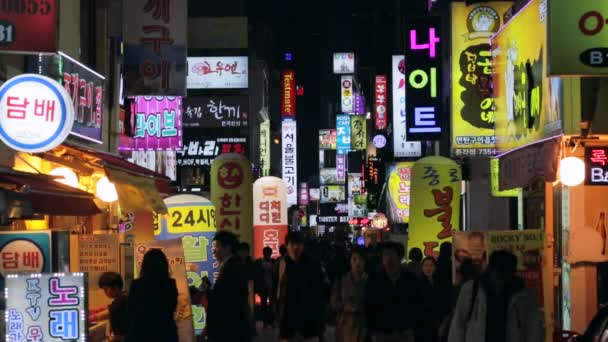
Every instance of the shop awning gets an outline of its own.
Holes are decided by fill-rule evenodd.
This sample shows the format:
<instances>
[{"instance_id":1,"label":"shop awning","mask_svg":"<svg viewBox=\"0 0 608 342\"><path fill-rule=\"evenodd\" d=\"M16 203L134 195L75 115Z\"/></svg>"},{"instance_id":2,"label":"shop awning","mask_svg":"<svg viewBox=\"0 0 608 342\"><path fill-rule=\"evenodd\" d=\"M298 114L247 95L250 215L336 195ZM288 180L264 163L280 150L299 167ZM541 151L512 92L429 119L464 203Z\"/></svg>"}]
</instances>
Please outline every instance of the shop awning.
<instances>
[{"instance_id":1,"label":"shop awning","mask_svg":"<svg viewBox=\"0 0 608 342\"><path fill-rule=\"evenodd\" d=\"M120 156L93 150L74 145L64 144L63 146L67 148L69 152L76 153L80 152L84 157L103 167L110 181L115 184L119 199L121 209L126 212L135 212L145 210L163 214L168 212L160 194L171 194L170 179L163 175L150 170L127 161Z\"/></svg>"},{"instance_id":2,"label":"shop awning","mask_svg":"<svg viewBox=\"0 0 608 342\"><path fill-rule=\"evenodd\" d=\"M534 143L498 156L499 160L500 170L499 188L501 191L530 186L534 179L541 179L546 182L555 182L557 175L557 169L558 153L562 136L556 137Z\"/></svg>"},{"instance_id":3,"label":"shop awning","mask_svg":"<svg viewBox=\"0 0 608 342\"><path fill-rule=\"evenodd\" d=\"M74 216L87 216L101 213L94 201L94 195L87 192L64 185L55 181L53 177L45 175L23 172L2 168L0 171L0 187L10 190L24 196L29 202L34 213L39 214Z\"/></svg>"}]
</instances>

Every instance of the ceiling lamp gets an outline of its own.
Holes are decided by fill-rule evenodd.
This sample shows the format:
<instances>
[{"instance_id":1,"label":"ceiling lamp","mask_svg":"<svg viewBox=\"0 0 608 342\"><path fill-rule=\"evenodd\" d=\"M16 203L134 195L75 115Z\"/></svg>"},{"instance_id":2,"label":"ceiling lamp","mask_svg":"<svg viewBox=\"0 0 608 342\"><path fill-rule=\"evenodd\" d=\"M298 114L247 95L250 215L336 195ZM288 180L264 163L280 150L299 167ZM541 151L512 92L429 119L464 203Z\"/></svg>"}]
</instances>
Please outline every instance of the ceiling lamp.
<instances>
[{"instance_id":1,"label":"ceiling lamp","mask_svg":"<svg viewBox=\"0 0 608 342\"><path fill-rule=\"evenodd\" d=\"M105 202L114 202L118 200L118 195L114 184L110 182L106 176L104 176L98 180L96 186L96 196L101 200Z\"/></svg>"},{"instance_id":2,"label":"ceiling lamp","mask_svg":"<svg viewBox=\"0 0 608 342\"><path fill-rule=\"evenodd\" d=\"M75 172L69 168L63 167L59 167L52 170L49 174L53 176L64 177L55 179L55 181L69 186L74 188L78 188L79 182L78 178Z\"/></svg>"}]
</instances>

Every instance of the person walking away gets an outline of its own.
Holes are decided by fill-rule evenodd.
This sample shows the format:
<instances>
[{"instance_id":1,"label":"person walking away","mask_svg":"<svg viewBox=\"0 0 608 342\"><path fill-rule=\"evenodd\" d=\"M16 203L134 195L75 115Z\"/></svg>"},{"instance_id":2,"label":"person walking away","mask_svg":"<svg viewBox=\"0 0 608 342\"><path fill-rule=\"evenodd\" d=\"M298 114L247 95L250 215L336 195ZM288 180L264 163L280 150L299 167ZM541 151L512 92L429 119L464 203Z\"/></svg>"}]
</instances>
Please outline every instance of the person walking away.
<instances>
[{"instance_id":1,"label":"person walking away","mask_svg":"<svg viewBox=\"0 0 608 342\"><path fill-rule=\"evenodd\" d=\"M121 342L125 341L129 330L129 318L127 308L127 293L123 290L124 285L122 277L119 273L113 272L105 272L100 277L98 281L98 286L103 290L105 295L112 300L112 302L107 309L98 313L93 317L89 318L93 321L97 321L109 319L110 323L110 330L111 334L107 340L111 342Z\"/></svg>"},{"instance_id":2,"label":"person walking away","mask_svg":"<svg viewBox=\"0 0 608 342\"><path fill-rule=\"evenodd\" d=\"M247 279L241 262L236 254L239 247L238 239L235 234L223 230L216 233L213 240L213 254L220 264L219 269L219 275L209 296L209 307L207 319L207 333L210 341L219 342L250 341L251 333L249 317Z\"/></svg>"},{"instance_id":3,"label":"person walking away","mask_svg":"<svg viewBox=\"0 0 608 342\"><path fill-rule=\"evenodd\" d=\"M247 293L249 312L250 327L253 336L257 335L255 320L255 294L254 290L255 274L255 266L252 258L251 257L250 245L245 242L241 242L238 248L238 252L239 260L241 261L247 282L247 287L248 293Z\"/></svg>"},{"instance_id":4,"label":"person walking away","mask_svg":"<svg viewBox=\"0 0 608 342\"><path fill-rule=\"evenodd\" d=\"M144 255L139 278L132 281L128 296L127 305L130 327L128 341L133 342L145 341L152 342L178 342L177 326L174 318L178 300L178 292L175 279L170 277L169 266L166 256L160 249L150 249Z\"/></svg>"},{"instance_id":5,"label":"person walking away","mask_svg":"<svg viewBox=\"0 0 608 342\"><path fill-rule=\"evenodd\" d=\"M255 293L260 297L261 305L261 314L264 328L269 327L272 323L272 316L270 308L269 298L272 294L273 280L274 260L271 258L272 254L272 249L269 247L263 247L263 257L257 260L255 264L255 275L256 273L254 288L255 286Z\"/></svg>"},{"instance_id":6,"label":"person walking away","mask_svg":"<svg viewBox=\"0 0 608 342\"><path fill-rule=\"evenodd\" d=\"M411 273L417 277L422 277L422 266L423 254L421 249L416 247L415 247L410 250L409 255L409 260L410 260L406 267L406 270Z\"/></svg>"},{"instance_id":7,"label":"person walking away","mask_svg":"<svg viewBox=\"0 0 608 342\"><path fill-rule=\"evenodd\" d=\"M448 242L444 242L440 246L439 256L437 260L436 279L437 285L439 289L439 294L440 298L438 300L439 305L438 310L440 320L444 320L452 311L454 299L454 281L452 271L452 243Z\"/></svg>"},{"instance_id":8,"label":"person walking away","mask_svg":"<svg viewBox=\"0 0 608 342\"><path fill-rule=\"evenodd\" d=\"M381 270L382 266L381 249L378 243L378 233L373 229L367 229L364 234L364 241L367 257L366 256L367 263L366 265L368 274L371 275Z\"/></svg>"},{"instance_id":9,"label":"person walking away","mask_svg":"<svg viewBox=\"0 0 608 342\"><path fill-rule=\"evenodd\" d=\"M440 290L438 286L436 275L437 264L433 257L425 257L421 264L422 276L420 279L420 295L422 299L422 325L416 340L436 342L438 339L438 334L440 319L439 306L440 294Z\"/></svg>"},{"instance_id":10,"label":"person walking away","mask_svg":"<svg viewBox=\"0 0 608 342\"><path fill-rule=\"evenodd\" d=\"M510 251L501 250L491 253L487 271L478 278L465 284L460 292L449 333L448 342L539 342L544 341L542 320L537 303L537 299L534 293L525 287L524 281L514 275L517 267L517 259Z\"/></svg>"},{"instance_id":11,"label":"person walking away","mask_svg":"<svg viewBox=\"0 0 608 342\"><path fill-rule=\"evenodd\" d=\"M383 270L375 275L370 276L366 290L365 307L367 326L373 342L413 342L415 331L419 326L419 311L421 304L417 290L417 281L415 277L402 269L401 262L405 253L403 245L393 241L387 241L382 244L382 260Z\"/></svg>"},{"instance_id":12,"label":"person walking away","mask_svg":"<svg viewBox=\"0 0 608 342\"><path fill-rule=\"evenodd\" d=\"M280 261L279 272L278 309L280 326L279 337L281 341L318 341L324 329L324 311L328 294L327 285L320 264L307 256L304 249L304 237L300 232L292 231L286 236L286 242L288 254L286 258Z\"/></svg>"},{"instance_id":13,"label":"person walking away","mask_svg":"<svg viewBox=\"0 0 608 342\"><path fill-rule=\"evenodd\" d=\"M364 342L367 334L366 330L364 306L365 294L368 276L365 270L365 251L359 248L354 248L352 252L350 260L351 270L338 281L335 284L332 293L332 304L333 310L337 313L336 336L336 342Z\"/></svg>"}]
</instances>

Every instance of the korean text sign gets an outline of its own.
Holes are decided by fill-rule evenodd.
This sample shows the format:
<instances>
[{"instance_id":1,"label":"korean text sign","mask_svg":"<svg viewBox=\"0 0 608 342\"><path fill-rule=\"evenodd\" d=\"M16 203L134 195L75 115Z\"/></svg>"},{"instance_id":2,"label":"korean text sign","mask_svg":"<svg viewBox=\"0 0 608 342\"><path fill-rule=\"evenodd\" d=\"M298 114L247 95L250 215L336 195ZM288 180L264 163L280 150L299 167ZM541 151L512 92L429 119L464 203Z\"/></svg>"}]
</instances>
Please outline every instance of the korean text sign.
<instances>
[{"instance_id":1,"label":"korean text sign","mask_svg":"<svg viewBox=\"0 0 608 342\"><path fill-rule=\"evenodd\" d=\"M461 232L457 231L453 232L453 261L454 275L458 272L463 259L470 258L475 266L482 270L487 267L490 255L495 251L500 250L507 250L513 253L517 258L517 269L516 274L522 278L525 282L527 287L535 293L541 309L544 305L543 298L542 271L544 248L544 232L540 230L526 229L521 231L494 231L490 230Z\"/></svg>"},{"instance_id":2,"label":"korean text sign","mask_svg":"<svg viewBox=\"0 0 608 342\"><path fill-rule=\"evenodd\" d=\"M608 74L608 47L606 43L608 12L608 3L604 1L586 0L569 1L565 0L553 0L547 1L549 8L549 66L548 71L549 75L573 75L604 76Z\"/></svg>"},{"instance_id":3,"label":"korean text sign","mask_svg":"<svg viewBox=\"0 0 608 342\"><path fill-rule=\"evenodd\" d=\"M220 128L239 128L248 126L249 108L249 100L247 96L207 96L203 97L191 97L184 99L184 104L183 123L184 127Z\"/></svg>"},{"instance_id":4,"label":"korean text sign","mask_svg":"<svg viewBox=\"0 0 608 342\"><path fill-rule=\"evenodd\" d=\"M366 117L363 115L354 115L350 116L351 122L351 146L353 150L362 150L366 149L367 145L367 126Z\"/></svg>"},{"instance_id":5,"label":"korean text sign","mask_svg":"<svg viewBox=\"0 0 608 342\"><path fill-rule=\"evenodd\" d=\"M260 143L259 147L260 151L260 166L263 171L263 176L267 176L270 171L271 156L270 137L270 120L268 119L260 123Z\"/></svg>"},{"instance_id":6,"label":"korean text sign","mask_svg":"<svg viewBox=\"0 0 608 342\"><path fill-rule=\"evenodd\" d=\"M213 89L248 88L248 56L226 56L222 57L188 57L188 66L187 85L188 89Z\"/></svg>"},{"instance_id":7,"label":"korean text sign","mask_svg":"<svg viewBox=\"0 0 608 342\"><path fill-rule=\"evenodd\" d=\"M131 96L148 95L158 96L163 95L185 95L186 87L186 69L187 49L186 45L187 29L187 0L132 0L123 2L123 13L129 18L123 21L123 35L125 47L124 66L125 70L124 81L124 93Z\"/></svg>"},{"instance_id":8,"label":"korean text sign","mask_svg":"<svg viewBox=\"0 0 608 342\"><path fill-rule=\"evenodd\" d=\"M6 277L6 285L5 290L7 298L6 307L6 336L8 341L85 341L88 333L85 319L87 315L86 308L87 289L86 275L82 273L52 274L38 274L27 275L10 275Z\"/></svg>"},{"instance_id":9,"label":"korean text sign","mask_svg":"<svg viewBox=\"0 0 608 342\"><path fill-rule=\"evenodd\" d=\"M354 104L355 98L354 91L353 76L349 75L341 76L341 111L344 113L354 113Z\"/></svg>"},{"instance_id":10,"label":"korean text sign","mask_svg":"<svg viewBox=\"0 0 608 342\"><path fill-rule=\"evenodd\" d=\"M319 132L319 149L335 150L336 148L336 130L334 129L320 129Z\"/></svg>"},{"instance_id":11,"label":"korean text sign","mask_svg":"<svg viewBox=\"0 0 608 342\"><path fill-rule=\"evenodd\" d=\"M608 147L604 146L589 146L585 148L585 168L586 170L585 185L608 185Z\"/></svg>"},{"instance_id":12,"label":"korean text sign","mask_svg":"<svg viewBox=\"0 0 608 342\"><path fill-rule=\"evenodd\" d=\"M441 35L441 19L437 17L417 17L406 20L406 42L405 46L406 74L405 80L406 88L406 131L407 139L413 141L438 140L442 137L444 117L442 102L442 66L441 59L444 40Z\"/></svg>"},{"instance_id":13,"label":"korean text sign","mask_svg":"<svg viewBox=\"0 0 608 342\"><path fill-rule=\"evenodd\" d=\"M11 78L0 87L0 138L6 145L15 150L25 152L45 152L55 147L63 142L69 134L74 122L74 111L68 93L56 81L44 76L32 74L24 74L19 76Z\"/></svg>"},{"instance_id":14,"label":"korean text sign","mask_svg":"<svg viewBox=\"0 0 608 342\"><path fill-rule=\"evenodd\" d=\"M333 70L334 74L355 74L355 53L333 53Z\"/></svg>"},{"instance_id":15,"label":"korean text sign","mask_svg":"<svg viewBox=\"0 0 608 342\"><path fill-rule=\"evenodd\" d=\"M284 70L281 75L281 90L282 94L281 99L281 117L295 118L296 114L295 77L295 71L291 70Z\"/></svg>"},{"instance_id":16,"label":"korean text sign","mask_svg":"<svg viewBox=\"0 0 608 342\"><path fill-rule=\"evenodd\" d=\"M135 133L129 144L121 147L124 150L178 150L182 148L182 96L137 96L132 104L132 109L135 119Z\"/></svg>"},{"instance_id":17,"label":"korean text sign","mask_svg":"<svg viewBox=\"0 0 608 342\"><path fill-rule=\"evenodd\" d=\"M254 236L254 248L253 252L254 258L258 258L262 256L263 247L270 247L273 251L273 257L279 256L279 246L284 243L288 224L286 190L285 184L282 179L275 177L264 177L257 180L253 185L253 214Z\"/></svg>"},{"instance_id":18,"label":"korean text sign","mask_svg":"<svg viewBox=\"0 0 608 342\"><path fill-rule=\"evenodd\" d=\"M562 131L561 120L562 106L561 102L562 82L558 77L547 78L547 54L546 33L547 19L545 1L532 0L495 35L491 39L493 63L493 93L495 97L495 127L498 150L504 152L544 139L559 135Z\"/></svg>"},{"instance_id":19,"label":"korean text sign","mask_svg":"<svg viewBox=\"0 0 608 342\"><path fill-rule=\"evenodd\" d=\"M451 239L453 230L458 230L460 222L461 172L460 166L452 160L444 157L433 156L420 159L414 165L412 170L410 216L410 227L408 248L417 247L424 251L424 256L437 256L440 244Z\"/></svg>"},{"instance_id":20,"label":"korean text sign","mask_svg":"<svg viewBox=\"0 0 608 342\"><path fill-rule=\"evenodd\" d=\"M415 163L409 162L400 162L390 166L388 171L389 175L388 182L388 192L387 192L389 207L388 215L391 223L408 223L410 219L410 202L412 175L412 168Z\"/></svg>"},{"instance_id":21,"label":"korean text sign","mask_svg":"<svg viewBox=\"0 0 608 342\"><path fill-rule=\"evenodd\" d=\"M375 80L374 112L375 114L375 126L376 130L382 130L386 129L388 122L388 112L387 108L388 98L388 92L387 79L386 75L376 75Z\"/></svg>"},{"instance_id":22,"label":"korean text sign","mask_svg":"<svg viewBox=\"0 0 608 342\"><path fill-rule=\"evenodd\" d=\"M17 273L25 274L34 273L45 273L51 271L51 236L49 232L0 232L0 273L4 276Z\"/></svg>"},{"instance_id":23,"label":"korean text sign","mask_svg":"<svg viewBox=\"0 0 608 342\"><path fill-rule=\"evenodd\" d=\"M59 0L35 0L27 2L23 1L4 2L0 13L0 51L28 52L39 53L45 52L54 54L57 50L57 20L59 9Z\"/></svg>"},{"instance_id":24,"label":"korean text sign","mask_svg":"<svg viewBox=\"0 0 608 342\"><path fill-rule=\"evenodd\" d=\"M405 59L403 55L396 55L392 57L392 97L393 151L395 157L414 157L421 156L421 142L417 141L408 141L406 133L406 110Z\"/></svg>"},{"instance_id":25,"label":"korean text sign","mask_svg":"<svg viewBox=\"0 0 608 342\"><path fill-rule=\"evenodd\" d=\"M220 132L212 132L208 130L190 129L184 131L183 142L182 149L177 151L176 155L178 167L189 167L210 166L213 159L221 154L234 153L246 155L248 147L247 142L247 137L239 137L238 134L232 135L228 132L224 133Z\"/></svg>"},{"instance_id":26,"label":"korean text sign","mask_svg":"<svg viewBox=\"0 0 608 342\"><path fill-rule=\"evenodd\" d=\"M350 116L342 114L336 115L337 149L337 154L347 154L351 147L351 131Z\"/></svg>"},{"instance_id":27,"label":"korean text sign","mask_svg":"<svg viewBox=\"0 0 608 342\"><path fill-rule=\"evenodd\" d=\"M230 153L219 156L213 160L211 168L211 199L216 209L216 218L218 230L225 230L230 231L236 234L242 242L252 243L252 189L251 185L253 182L252 177L251 164L244 155Z\"/></svg>"},{"instance_id":28,"label":"korean text sign","mask_svg":"<svg viewBox=\"0 0 608 342\"><path fill-rule=\"evenodd\" d=\"M120 258L119 254L120 248L120 243L117 234L92 234L88 235L78 235L79 272L85 272L89 274L89 286L97 286L99 278L103 272L120 272Z\"/></svg>"},{"instance_id":29,"label":"korean text sign","mask_svg":"<svg viewBox=\"0 0 608 342\"><path fill-rule=\"evenodd\" d=\"M190 293L188 288L190 281L186 275L186 268L185 253L179 238L159 241L150 241L135 245L135 273L140 274L144 256L150 249L157 249L162 251L165 255L169 264L169 269L171 277L175 279L178 291L177 306L175 310L174 317L179 337L179 341L193 342L195 330L201 332L206 325L206 314L203 306L191 305Z\"/></svg>"},{"instance_id":30,"label":"korean text sign","mask_svg":"<svg viewBox=\"0 0 608 342\"><path fill-rule=\"evenodd\" d=\"M297 126L295 120L284 120L282 123L282 177L285 182L287 198L287 205L289 206L297 204L297 166Z\"/></svg>"},{"instance_id":31,"label":"korean text sign","mask_svg":"<svg viewBox=\"0 0 608 342\"><path fill-rule=\"evenodd\" d=\"M494 101L492 95L492 71L490 37L498 31L501 26L504 14L512 6L511 2L499 1L468 6L463 2L452 2L452 10L452 71L452 144L454 155L459 156L492 155L495 151L494 118Z\"/></svg>"}]
</instances>

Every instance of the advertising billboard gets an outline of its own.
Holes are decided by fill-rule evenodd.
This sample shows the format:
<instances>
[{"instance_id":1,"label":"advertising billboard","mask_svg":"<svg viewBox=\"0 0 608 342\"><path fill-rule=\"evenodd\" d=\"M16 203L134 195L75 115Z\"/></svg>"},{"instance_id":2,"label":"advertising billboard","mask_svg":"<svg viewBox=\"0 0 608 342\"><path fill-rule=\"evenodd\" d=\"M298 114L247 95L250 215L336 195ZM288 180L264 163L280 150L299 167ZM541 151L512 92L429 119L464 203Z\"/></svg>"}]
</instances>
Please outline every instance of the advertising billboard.
<instances>
[{"instance_id":1,"label":"advertising billboard","mask_svg":"<svg viewBox=\"0 0 608 342\"><path fill-rule=\"evenodd\" d=\"M248 88L248 56L226 56L222 57L188 57L187 89L225 89L238 88L244 89Z\"/></svg>"},{"instance_id":2,"label":"advertising billboard","mask_svg":"<svg viewBox=\"0 0 608 342\"><path fill-rule=\"evenodd\" d=\"M374 91L374 103L375 125L375 130L383 130L387 128L388 122L388 111L387 107L388 99L388 94L387 75L376 75L375 80Z\"/></svg>"},{"instance_id":3,"label":"advertising billboard","mask_svg":"<svg viewBox=\"0 0 608 342\"><path fill-rule=\"evenodd\" d=\"M355 54L351 52L342 52L340 53L333 53L333 70L334 74L355 74Z\"/></svg>"},{"instance_id":4,"label":"advertising billboard","mask_svg":"<svg viewBox=\"0 0 608 342\"><path fill-rule=\"evenodd\" d=\"M455 2L451 3L452 19L452 67L452 148L454 156L479 156L495 154L494 115L495 111L494 100L492 94L492 65L490 37L497 32L503 23L503 17L513 4L505 1L496 1L466 6L465 2Z\"/></svg>"},{"instance_id":5,"label":"advertising billboard","mask_svg":"<svg viewBox=\"0 0 608 342\"><path fill-rule=\"evenodd\" d=\"M295 92L296 88L295 79L295 71L291 70L286 70L281 73L281 116L284 118L295 118L296 114L296 96Z\"/></svg>"},{"instance_id":6,"label":"advertising billboard","mask_svg":"<svg viewBox=\"0 0 608 342\"><path fill-rule=\"evenodd\" d=\"M412 169L410 216L410 224L408 248L418 247L422 250L425 256L437 257L441 243L451 240L453 230L458 230L460 223L460 210L461 184L462 179L460 166L454 161L445 157L433 156L423 158L417 161Z\"/></svg>"},{"instance_id":7,"label":"advertising billboard","mask_svg":"<svg viewBox=\"0 0 608 342\"><path fill-rule=\"evenodd\" d=\"M347 154L351 147L351 129L350 116L348 115L340 114L336 116L337 154Z\"/></svg>"},{"instance_id":8,"label":"advertising billboard","mask_svg":"<svg viewBox=\"0 0 608 342\"><path fill-rule=\"evenodd\" d=\"M346 201L346 190L344 185L321 185L320 188L320 203L338 203Z\"/></svg>"},{"instance_id":9,"label":"advertising billboard","mask_svg":"<svg viewBox=\"0 0 608 342\"><path fill-rule=\"evenodd\" d=\"M319 149L324 150L335 150L336 146L337 134L335 129L320 129L319 132Z\"/></svg>"},{"instance_id":10,"label":"advertising billboard","mask_svg":"<svg viewBox=\"0 0 608 342\"><path fill-rule=\"evenodd\" d=\"M546 6L541 6L541 0L532 0L515 16L501 28L501 30L491 38L493 63L493 93L495 97L495 120L497 147L501 152L509 151L562 133L561 121L562 109L561 99L562 95L562 81L557 77L547 78L547 53L546 34L547 23Z\"/></svg>"},{"instance_id":11,"label":"advertising billboard","mask_svg":"<svg viewBox=\"0 0 608 342\"><path fill-rule=\"evenodd\" d=\"M409 18L406 22L406 33L405 55L407 76L405 80L406 116L406 135L408 140L417 141L440 140L444 132L443 122L447 121L443 108L442 83L443 79L441 58L444 40L441 36L441 17L427 16L423 17Z\"/></svg>"},{"instance_id":12,"label":"advertising billboard","mask_svg":"<svg viewBox=\"0 0 608 342\"><path fill-rule=\"evenodd\" d=\"M0 51L5 51L27 53L54 53L57 51L58 37L57 32L58 24L57 20L59 11L59 0L43 0L41 1L29 1L26 6L24 1L15 2L15 1L3 3L0 14Z\"/></svg>"},{"instance_id":13,"label":"advertising billboard","mask_svg":"<svg viewBox=\"0 0 608 342\"><path fill-rule=\"evenodd\" d=\"M183 100L183 127L216 128L233 128L248 127L249 109L249 100L248 96L200 96L195 97L188 97Z\"/></svg>"},{"instance_id":14,"label":"advertising billboard","mask_svg":"<svg viewBox=\"0 0 608 342\"><path fill-rule=\"evenodd\" d=\"M410 217L410 198L412 190L412 170L414 163L412 162L400 162L389 166L388 170L388 185L387 198L389 206L387 212L390 222L394 224L409 223Z\"/></svg>"},{"instance_id":15,"label":"advertising billboard","mask_svg":"<svg viewBox=\"0 0 608 342\"><path fill-rule=\"evenodd\" d=\"M354 113L354 103L355 99L354 92L353 76L349 75L341 76L341 112L346 114L350 113Z\"/></svg>"},{"instance_id":16,"label":"advertising billboard","mask_svg":"<svg viewBox=\"0 0 608 342\"><path fill-rule=\"evenodd\" d=\"M405 65L405 59L403 55L394 55L392 59L392 107L393 113L392 117L393 141L393 150L394 156L399 158L404 157L416 157L421 156L421 142L417 141L408 141L406 134L406 116Z\"/></svg>"},{"instance_id":17,"label":"advertising billboard","mask_svg":"<svg viewBox=\"0 0 608 342\"><path fill-rule=\"evenodd\" d=\"M161 1L131 0L123 2L123 11L124 17L123 24L124 62L124 94L131 96L150 95L154 96L171 95L186 96L187 22L187 0Z\"/></svg>"},{"instance_id":18,"label":"advertising billboard","mask_svg":"<svg viewBox=\"0 0 608 342\"><path fill-rule=\"evenodd\" d=\"M279 246L284 243L288 228L287 206L286 191L285 184L282 179L275 177L262 177L254 182L253 187L253 219L254 233L253 256L255 259L263 257L263 247L270 247L273 252L273 257L279 257Z\"/></svg>"},{"instance_id":19,"label":"advertising billboard","mask_svg":"<svg viewBox=\"0 0 608 342\"><path fill-rule=\"evenodd\" d=\"M297 204L298 199L297 187L298 183L297 170L298 167L297 162L297 126L295 120L284 120L282 123L282 178L284 181L286 186L287 204L289 206Z\"/></svg>"},{"instance_id":20,"label":"advertising billboard","mask_svg":"<svg viewBox=\"0 0 608 342\"><path fill-rule=\"evenodd\" d=\"M608 3L604 1L590 0L579 0L575 1L563 0L547 0L548 6L549 31L548 62L548 75L558 75L606 76L608 72L608 47L606 43L606 37L608 17Z\"/></svg>"},{"instance_id":21,"label":"advertising billboard","mask_svg":"<svg viewBox=\"0 0 608 342\"><path fill-rule=\"evenodd\" d=\"M131 104L131 109L135 122L135 129L133 137L121 136L120 143L120 150L179 150L182 146L182 96L137 96Z\"/></svg>"}]
</instances>

